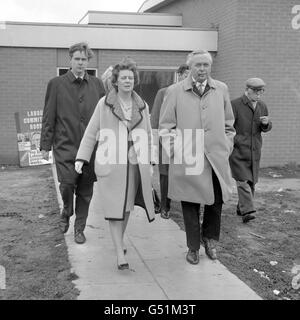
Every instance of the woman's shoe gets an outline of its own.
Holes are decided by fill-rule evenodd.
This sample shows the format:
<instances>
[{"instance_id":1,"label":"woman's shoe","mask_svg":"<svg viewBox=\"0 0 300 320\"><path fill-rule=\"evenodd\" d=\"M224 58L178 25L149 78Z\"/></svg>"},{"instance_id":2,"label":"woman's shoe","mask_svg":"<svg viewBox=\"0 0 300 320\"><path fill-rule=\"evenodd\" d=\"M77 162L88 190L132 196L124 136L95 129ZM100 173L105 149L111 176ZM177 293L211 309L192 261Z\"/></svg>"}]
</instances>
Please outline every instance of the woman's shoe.
<instances>
[{"instance_id":1,"label":"woman's shoe","mask_svg":"<svg viewBox=\"0 0 300 320\"><path fill-rule=\"evenodd\" d=\"M165 219L169 219L170 217L170 215L168 211L162 210L160 215L161 217L161 218Z\"/></svg>"},{"instance_id":2,"label":"woman's shoe","mask_svg":"<svg viewBox=\"0 0 300 320\"><path fill-rule=\"evenodd\" d=\"M124 263L119 265L118 263L118 269L121 270L129 269L129 264L128 263Z\"/></svg>"}]
</instances>

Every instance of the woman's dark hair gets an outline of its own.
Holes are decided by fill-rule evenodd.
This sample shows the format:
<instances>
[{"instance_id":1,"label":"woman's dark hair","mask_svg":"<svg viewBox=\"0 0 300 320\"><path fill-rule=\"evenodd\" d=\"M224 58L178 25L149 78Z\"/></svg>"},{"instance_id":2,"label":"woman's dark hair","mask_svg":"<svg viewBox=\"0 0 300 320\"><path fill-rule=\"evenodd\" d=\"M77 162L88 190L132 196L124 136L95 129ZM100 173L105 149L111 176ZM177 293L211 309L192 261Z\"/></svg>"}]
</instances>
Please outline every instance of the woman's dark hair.
<instances>
[{"instance_id":1,"label":"woman's dark hair","mask_svg":"<svg viewBox=\"0 0 300 320\"><path fill-rule=\"evenodd\" d=\"M137 66L136 62L132 59L128 57L125 57L121 62L117 64L113 67L111 79L111 83L116 90L118 90L117 83L118 78L121 70L129 70L133 72L134 76L134 87L138 85L139 83L139 75L137 70Z\"/></svg>"}]
</instances>

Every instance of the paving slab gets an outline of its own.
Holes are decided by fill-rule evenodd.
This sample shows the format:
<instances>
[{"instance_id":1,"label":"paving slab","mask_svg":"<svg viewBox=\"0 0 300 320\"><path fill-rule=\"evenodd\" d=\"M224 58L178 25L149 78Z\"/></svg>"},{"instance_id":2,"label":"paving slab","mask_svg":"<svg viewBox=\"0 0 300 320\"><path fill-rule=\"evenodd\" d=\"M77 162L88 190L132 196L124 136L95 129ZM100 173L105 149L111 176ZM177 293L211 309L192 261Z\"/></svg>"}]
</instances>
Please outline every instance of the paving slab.
<instances>
[{"instance_id":1,"label":"paving slab","mask_svg":"<svg viewBox=\"0 0 300 320\"><path fill-rule=\"evenodd\" d=\"M117 269L117 263L113 245L110 234L108 223L97 209L92 198L85 234L88 242L80 246L74 242L73 225L74 217L72 217L69 230L65 235L72 270L79 278L73 281L80 293L78 299L83 300L87 299L92 300L262 300L256 293L218 261L213 261L207 258L202 247L200 251L200 264L192 265L186 262L185 258L186 252L186 243L185 234L172 219L166 220L157 215L154 222L149 223L143 209L138 207L131 213L127 229L125 243L127 247L127 259L130 266L129 270L121 271ZM54 165L53 170L57 191L58 187ZM62 205L61 199L58 192L58 202Z\"/></svg>"}]
</instances>

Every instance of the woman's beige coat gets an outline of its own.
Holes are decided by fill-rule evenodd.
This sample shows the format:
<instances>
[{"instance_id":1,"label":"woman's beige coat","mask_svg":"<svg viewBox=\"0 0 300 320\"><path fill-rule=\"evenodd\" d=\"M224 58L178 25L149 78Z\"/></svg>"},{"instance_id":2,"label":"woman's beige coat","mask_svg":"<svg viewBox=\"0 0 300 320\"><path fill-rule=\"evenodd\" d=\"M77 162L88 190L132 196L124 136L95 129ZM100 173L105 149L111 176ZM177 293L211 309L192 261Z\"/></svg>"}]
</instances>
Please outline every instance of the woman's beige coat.
<instances>
[{"instance_id":1,"label":"woman's beige coat","mask_svg":"<svg viewBox=\"0 0 300 320\"><path fill-rule=\"evenodd\" d=\"M116 91L112 90L109 94L101 99L98 103L81 142L76 159L88 162L91 156L96 140L98 140L98 144L95 161L95 172L97 176L97 193L93 195L96 201L96 206L104 215L106 219L122 220L124 216L126 204L126 197L128 185L128 161L137 161L140 173L141 183L134 203L144 208L150 223L155 217L152 195L151 173L150 164L152 138L150 121L148 107L144 101L134 92L132 94L133 101L132 112L132 119L129 125L126 125L124 116L118 100ZM132 137L133 143L128 143L128 136ZM132 145L134 152L130 152Z\"/></svg>"},{"instance_id":2,"label":"woman's beige coat","mask_svg":"<svg viewBox=\"0 0 300 320\"><path fill-rule=\"evenodd\" d=\"M169 169L169 198L179 201L185 201L210 205L214 203L214 196L212 178L212 169L214 170L219 180L222 191L223 201L229 200L234 182L232 178L228 159L233 147L233 139L235 134L235 130L233 126L234 119L227 86L222 82L208 78L209 90L205 92L201 98L197 94L193 88L191 75L184 80L169 87L166 94L162 107L160 115L160 135L165 138L171 136L175 137L174 143L171 143L172 147L170 152L171 162ZM184 148L190 149L194 152L198 146L199 172L191 170L193 166L186 161L181 164L174 164L172 159L180 159L180 144L178 144L179 133L183 134L187 140L182 139ZM188 139L189 135L184 133L184 129L192 129L194 139ZM200 129L198 139L196 144L195 133L196 129ZM201 163L203 166L203 170L200 174L201 168Z\"/></svg>"}]
</instances>

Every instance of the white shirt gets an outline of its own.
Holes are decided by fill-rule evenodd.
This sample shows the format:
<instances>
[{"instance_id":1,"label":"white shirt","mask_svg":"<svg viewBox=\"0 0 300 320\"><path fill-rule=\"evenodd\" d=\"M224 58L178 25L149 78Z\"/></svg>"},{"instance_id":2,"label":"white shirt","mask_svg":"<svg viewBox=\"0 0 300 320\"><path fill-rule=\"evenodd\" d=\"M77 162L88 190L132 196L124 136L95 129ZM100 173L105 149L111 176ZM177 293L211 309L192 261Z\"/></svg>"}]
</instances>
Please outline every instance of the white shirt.
<instances>
[{"instance_id":1,"label":"white shirt","mask_svg":"<svg viewBox=\"0 0 300 320\"><path fill-rule=\"evenodd\" d=\"M254 110L255 110L257 103L257 101L252 101L249 97L246 91L245 94L248 98L250 101L252 105Z\"/></svg>"}]
</instances>

